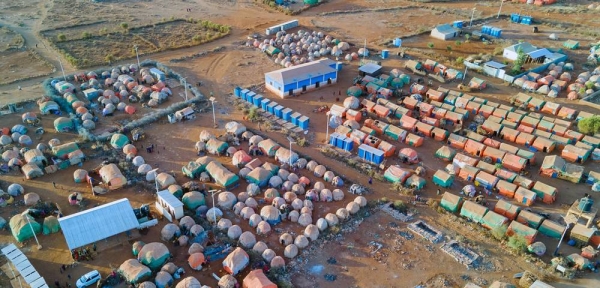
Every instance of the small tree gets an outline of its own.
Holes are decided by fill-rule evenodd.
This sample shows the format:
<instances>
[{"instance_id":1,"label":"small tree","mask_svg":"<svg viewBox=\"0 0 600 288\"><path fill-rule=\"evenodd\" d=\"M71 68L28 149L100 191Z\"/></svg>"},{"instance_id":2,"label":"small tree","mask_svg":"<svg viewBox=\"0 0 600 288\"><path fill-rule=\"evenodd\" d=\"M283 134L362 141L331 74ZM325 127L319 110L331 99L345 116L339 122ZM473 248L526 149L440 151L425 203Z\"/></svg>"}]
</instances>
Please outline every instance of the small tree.
<instances>
[{"instance_id":1,"label":"small tree","mask_svg":"<svg viewBox=\"0 0 600 288\"><path fill-rule=\"evenodd\" d=\"M446 47L447 51L452 51L452 47L449 45Z\"/></svg>"},{"instance_id":2,"label":"small tree","mask_svg":"<svg viewBox=\"0 0 600 288\"><path fill-rule=\"evenodd\" d=\"M579 120L578 125L578 129L581 133L588 134L592 134L599 133L600 131L600 116L593 116L591 117L590 117Z\"/></svg>"},{"instance_id":3,"label":"small tree","mask_svg":"<svg viewBox=\"0 0 600 288\"><path fill-rule=\"evenodd\" d=\"M430 42L426 45L431 49L434 48L434 43Z\"/></svg>"},{"instance_id":4,"label":"small tree","mask_svg":"<svg viewBox=\"0 0 600 288\"><path fill-rule=\"evenodd\" d=\"M248 118L249 120L253 121L258 120L259 116L258 110L256 106L255 108L254 106L249 109Z\"/></svg>"},{"instance_id":5,"label":"small tree","mask_svg":"<svg viewBox=\"0 0 600 288\"><path fill-rule=\"evenodd\" d=\"M192 40L195 42L199 42L201 41L201 37L200 35L196 35L192 37Z\"/></svg>"},{"instance_id":6,"label":"small tree","mask_svg":"<svg viewBox=\"0 0 600 288\"><path fill-rule=\"evenodd\" d=\"M463 43L459 40L456 40L455 43L456 46L459 46Z\"/></svg>"},{"instance_id":7,"label":"small tree","mask_svg":"<svg viewBox=\"0 0 600 288\"><path fill-rule=\"evenodd\" d=\"M527 248L527 242L525 238L521 236L517 235L514 235L508 238L508 246L518 252L525 252Z\"/></svg>"},{"instance_id":8,"label":"small tree","mask_svg":"<svg viewBox=\"0 0 600 288\"><path fill-rule=\"evenodd\" d=\"M506 236L507 227L504 225L492 230L491 233L494 238L499 241L502 241Z\"/></svg>"},{"instance_id":9,"label":"small tree","mask_svg":"<svg viewBox=\"0 0 600 288\"><path fill-rule=\"evenodd\" d=\"M469 34L465 34L465 37L464 35L466 42L469 42L471 37L471 35Z\"/></svg>"},{"instance_id":10,"label":"small tree","mask_svg":"<svg viewBox=\"0 0 600 288\"><path fill-rule=\"evenodd\" d=\"M129 23L123 22L121 24L120 22L120 27L125 31L127 31L129 27L128 24Z\"/></svg>"},{"instance_id":11,"label":"small tree","mask_svg":"<svg viewBox=\"0 0 600 288\"><path fill-rule=\"evenodd\" d=\"M521 72L522 68L525 63L526 59L526 55L520 47L517 52L518 55L516 60L513 62L513 66L511 71L513 74L517 74Z\"/></svg>"},{"instance_id":12,"label":"small tree","mask_svg":"<svg viewBox=\"0 0 600 288\"><path fill-rule=\"evenodd\" d=\"M67 39L65 34L61 33L57 35L58 40L61 41L66 41L66 39Z\"/></svg>"},{"instance_id":13,"label":"small tree","mask_svg":"<svg viewBox=\"0 0 600 288\"><path fill-rule=\"evenodd\" d=\"M459 57L455 60L456 64L461 65L465 64L464 63L464 59L463 57Z\"/></svg>"}]
</instances>

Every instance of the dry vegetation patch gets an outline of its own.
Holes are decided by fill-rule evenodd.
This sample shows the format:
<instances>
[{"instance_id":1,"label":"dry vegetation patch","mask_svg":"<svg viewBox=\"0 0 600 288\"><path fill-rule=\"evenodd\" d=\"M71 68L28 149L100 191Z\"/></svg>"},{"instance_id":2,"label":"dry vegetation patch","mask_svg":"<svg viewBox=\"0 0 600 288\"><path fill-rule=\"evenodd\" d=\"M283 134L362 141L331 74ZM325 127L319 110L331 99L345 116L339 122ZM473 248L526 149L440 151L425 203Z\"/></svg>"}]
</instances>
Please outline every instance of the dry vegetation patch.
<instances>
[{"instance_id":1,"label":"dry vegetation patch","mask_svg":"<svg viewBox=\"0 0 600 288\"><path fill-rule=\"evenodd\" d=\"M154 24L135 27L130 27L128 23L124 22L109 27L103 22L98 22L87 25L79 25L72 27L42 31L41 34L49 40L65 57L72 65L81 68L109 63L113 61L135 57L135 51L133 47L137 44L139 54L147 54L189 47L212 41L229 34L230 27L207 21L175 19Z\"/></svg>"}]
</instances>

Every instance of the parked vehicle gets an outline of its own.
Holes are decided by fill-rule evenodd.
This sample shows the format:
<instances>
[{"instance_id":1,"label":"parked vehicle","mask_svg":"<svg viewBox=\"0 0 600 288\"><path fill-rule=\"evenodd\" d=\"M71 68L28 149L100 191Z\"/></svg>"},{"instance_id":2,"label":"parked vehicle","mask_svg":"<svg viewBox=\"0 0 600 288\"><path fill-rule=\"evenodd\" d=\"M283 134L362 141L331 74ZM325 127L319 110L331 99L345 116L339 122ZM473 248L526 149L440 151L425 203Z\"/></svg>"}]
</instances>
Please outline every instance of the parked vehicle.
<instances>
[{"instance_id":1,"label":"parked vehicle","mask_svg":"<svg viewBox=\"0 0 600 288\"><path fill-rule=\"evenodd\" d=\"M93 271L87 273L77 280L76 285L77 288L83 288L88 287L97 282L101 279L101 275L100 274L97 270L93 270Z\"/></svg>"}]
</instances>

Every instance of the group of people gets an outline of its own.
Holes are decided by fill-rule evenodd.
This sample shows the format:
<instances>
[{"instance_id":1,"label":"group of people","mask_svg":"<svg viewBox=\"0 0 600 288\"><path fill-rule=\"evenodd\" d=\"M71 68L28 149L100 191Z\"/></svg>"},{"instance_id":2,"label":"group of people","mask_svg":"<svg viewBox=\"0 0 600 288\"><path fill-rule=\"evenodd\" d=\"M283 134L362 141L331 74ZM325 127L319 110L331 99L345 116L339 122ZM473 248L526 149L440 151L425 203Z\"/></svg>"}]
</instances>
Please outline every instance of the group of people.
<instances>
[{"instance_id":1,"label":"group of people","mask_svg":"<svg viewBox=\"0 0 600 288\"><path fill-rule=\"evenodd\" d=\"M84 260L85 261L89 261L93 260L93 252L96 252L97 248L95 242L92 247L92 251L91 252L89 247L88 247L71 250L71 254L73 259L76 261Z\"/></svg>"}]
</instances>

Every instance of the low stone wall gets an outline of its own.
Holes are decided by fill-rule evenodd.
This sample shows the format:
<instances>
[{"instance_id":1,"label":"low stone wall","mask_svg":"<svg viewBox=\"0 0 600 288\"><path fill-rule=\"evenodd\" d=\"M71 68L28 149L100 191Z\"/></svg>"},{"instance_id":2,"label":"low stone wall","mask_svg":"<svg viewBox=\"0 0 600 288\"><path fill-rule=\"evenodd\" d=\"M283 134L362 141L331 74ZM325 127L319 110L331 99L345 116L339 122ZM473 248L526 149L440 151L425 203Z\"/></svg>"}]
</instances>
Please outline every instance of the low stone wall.
<instances>
[{"instance_id":1,"label":"low stone wall","mask_svg":"<svg viewBox=\"0 0 600 288\"><path fill-rule=\"evenodd\" d=\"M458 242L453 240L445 244L441 248L442 250L455 259L455 260L469 268L473 267L477 262L479 258L479 255L467 248L463 246Z\"/></svg>"},{"instance_id":2,"label":"low stone wall","mask_svg":"<svg viewBox=\"0 0 600 288\"><path fill-rule=\"evenodd\" d=\"M424 221L420 220L410 224L408 227L408 229L428 240L433 243L437 243L441 241L443 238L443 233L440 231L427 224Z\"/></svg>"}]
</instances>

